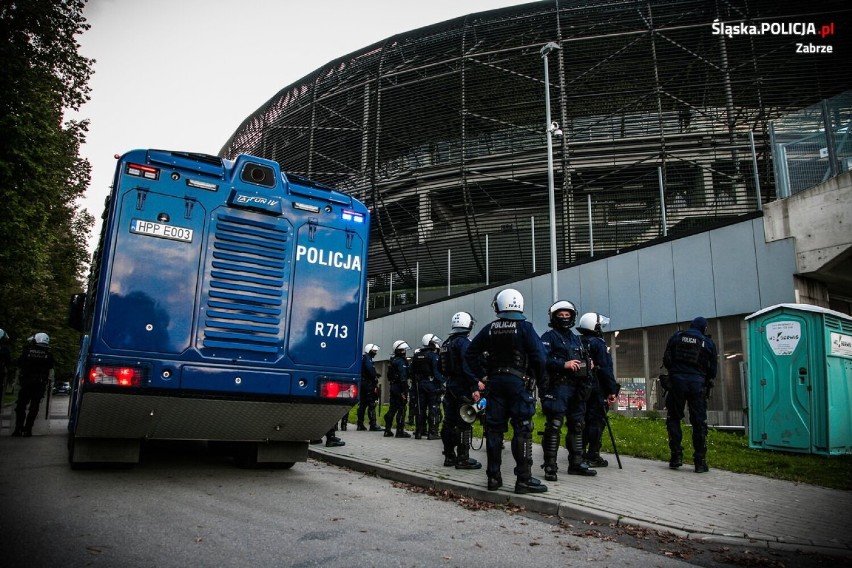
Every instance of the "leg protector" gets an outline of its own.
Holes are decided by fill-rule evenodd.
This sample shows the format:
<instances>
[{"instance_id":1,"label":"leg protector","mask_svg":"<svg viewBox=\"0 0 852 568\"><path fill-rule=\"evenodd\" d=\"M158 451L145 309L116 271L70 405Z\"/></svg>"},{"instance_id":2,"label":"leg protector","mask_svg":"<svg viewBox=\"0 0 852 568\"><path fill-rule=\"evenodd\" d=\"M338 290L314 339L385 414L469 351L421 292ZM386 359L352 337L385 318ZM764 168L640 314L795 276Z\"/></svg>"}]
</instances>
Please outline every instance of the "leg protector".
<instances>
[{"instance_id":1,"label":"leg protector","mask_svg":"<svg viewBox=\"0 0 852 568\"><path fill-rule=\"evenodd\" d=\"M487 474L489 479L501 479L502 451L503 436L502 432L496 432L488 431L486 438Z\"/></svg>"},{"instance_id":2,"label":"leg protector","mask_svg":"<svg viewBox=\"0 0 852 568\"><path fill-rule=\"evenodd\" d=\"M562 420L555 418L549 418L546 423L542 439L543 458L544 462L542 467L545 471L545 479L549 481L556 481L558 468L557 461L557 455L560 443Z\"/></svg>"},{"instance_id":3,"label":"leg protector","mask_svg":"<svg viewBox=\"0 0 852 568\"><path fill-rule=\"evenodd\" d=\"M571 433L570 438L569 462L568 473L572 475L593 476L597 474L596 470L589 468L588 464L584 463L582 453L582 431Z\"/></svg>"},{"instance_id":4,"label":"leg protector","mask_svg":"<svg viewBox=\"0 0 852 568\"><path fill-rule=\"evenodd\" d=\"M530 430L531 426L529 420L525 420L522 424L521 428L517 428L514 433L511 443L511 450L516 464L514 472L519 479L529 479L531 476L532 454L532 435Z\"/></svg>"},{"instance_id":5,"label":"leg protector","mask_svg":"<svg viewBox=\"0 0 852 568\"><path fill-rule=\"evenodd\" d=\"M457 447L456 469L481 469L481 463L469 457L470 442L471 440L472 432L470 428L459 430L459 441Z\"/></svg>"},{"instance_id":6,"label":"leg protector","mask_svg":"<svg viewBox=\"0 0 852 568\"><path fill-rule=\"evenodd\" d=\"M16 409L15 427L12 436L22 436L23 432L26 415L25 411L18 410Z\"/></svg>"},{"instance_id":7,"label":"leg protector","mask_svg":"<svg viewBox=\"0 0 852 568\"><path fill-rule=\"evenodd\" d=\"M681 425L679 420L666 418L666 426L671 457L670 466L671 468L675 462L681 462L683 453L682 444L682 432ZM678 463L678 465L673 467L678 467L682 464Z\"/></svg>"}]
</instances>

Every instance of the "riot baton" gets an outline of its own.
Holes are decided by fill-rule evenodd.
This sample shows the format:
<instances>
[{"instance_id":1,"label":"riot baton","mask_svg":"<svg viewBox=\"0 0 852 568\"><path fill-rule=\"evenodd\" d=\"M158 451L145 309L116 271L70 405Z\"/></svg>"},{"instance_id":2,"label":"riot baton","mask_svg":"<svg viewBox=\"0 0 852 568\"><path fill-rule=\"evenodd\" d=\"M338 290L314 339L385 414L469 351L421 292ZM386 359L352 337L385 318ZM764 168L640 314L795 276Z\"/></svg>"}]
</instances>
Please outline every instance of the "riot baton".
<instances>
[{"instance_id":1,"label":"riot baton","mask_svg":"<svg viewBox=\"0 0 852 568\"><path fill-rule=\"evenodd\" d=\"M45 420L49 420L50 406L50 400L52 388L52 381L48 380L47 385L45 409Z\"/></svg>"},{"instance_id":2,"label":"riot baton","mask_svg":"<svg viewBox=\"0 0 852 568\"><path fill-rule=\"evenodd\" d=\"M623 469L621 461L618 453L614 436L608 416L608 406L604 403L604 417L608 432L612 443L613 449L619 468L619 469Z\"/></svg>"}]
</instances>

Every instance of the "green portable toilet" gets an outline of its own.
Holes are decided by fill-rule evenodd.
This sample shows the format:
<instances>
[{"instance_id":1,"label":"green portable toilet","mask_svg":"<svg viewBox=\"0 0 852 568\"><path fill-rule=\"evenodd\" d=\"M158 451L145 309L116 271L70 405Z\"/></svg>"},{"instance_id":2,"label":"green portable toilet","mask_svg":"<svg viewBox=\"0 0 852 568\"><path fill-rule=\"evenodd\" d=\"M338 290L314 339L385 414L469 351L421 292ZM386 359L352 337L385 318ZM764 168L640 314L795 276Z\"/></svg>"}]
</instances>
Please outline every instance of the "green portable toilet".
<instances>
[{"instance_id":1,"label":"green portable toilet","mask_svg":"<svg viewBox=\"0 0 852 568\"><path fill-rule=\"evenodd\" d=\"M748 385L749 445L753 448L828 455L852 454L852 337L852 317L827 309L805 304L780 304L756 312L746 317L748 338Z\"/></svg>"}]
</instances>

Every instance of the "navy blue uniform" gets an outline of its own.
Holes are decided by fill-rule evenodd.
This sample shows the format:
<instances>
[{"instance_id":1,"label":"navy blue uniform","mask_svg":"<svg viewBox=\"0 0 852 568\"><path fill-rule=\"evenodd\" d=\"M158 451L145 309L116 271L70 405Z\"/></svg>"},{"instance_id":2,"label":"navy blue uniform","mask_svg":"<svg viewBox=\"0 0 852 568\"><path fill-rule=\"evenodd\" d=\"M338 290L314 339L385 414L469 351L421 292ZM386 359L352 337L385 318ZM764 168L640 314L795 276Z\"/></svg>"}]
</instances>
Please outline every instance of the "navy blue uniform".
<instances>
[{"instance_id":1,"label":"navy blue uniform","mask_svg":"<svg viewBox=\"0 0 852 568\"><path fill-rule=\"evenodd\" d=\"M7 376L11 375L10 371L11 369L11 351L8 345L8 340L6 335L3 332L0 338L0 397L5 393L6 387Z\"/></svg>"},{"instance_id":2,"label":"navy blue uniform","mask_svg":"<svg viewBox=\"0 0 852 568\"><path fill-rule=\"evenodd\" d=\"M608 465L607 461L600 456L600 451L608 407L607 398L611 395L618 395L620 387L614 376L612 359L606 344L604 340L591 332L581 332L581 339L594 365L592 372L591 392L586 404L585 424L583 432L583 458L591 467L604 467Z\"/></svg>"},{"instance_id":3,"label":"navy blue uniform","mask_svg":"<svg viewBox=\"0 0 852 568\"><path fill-rule=\"evenodd\" d=\"M428 434L428 439L439 439L438 428L440 420L439 407L442 395L445 389L446 380L440 369L440 361L438 353L433 349L425 347L417 352L411 360L410 371L412 378L412 388L417 388L417 408L415 438L420 439L423 434Z\"/></svg>"},{"instance_id":4,"label":"navy blue uniform","mask_svg":"<svg viewBox=\"0 0 852 568\"><path fill-rule=\"evenodd\" d=\"M714 342L704 334L707 327L707 320L701 316L694 319L688 331L678 331L668 340L663 359L663 363L669 374L671 387L666 394L665 403L667 411L666 423L671 455L670 460L670 467L675 468L681 465L683 456L681 423L684 417L685 406L689 407L689 417L692 428L692 438L696 471L707 471L706 460L707 412L707 395L717 372L717 351Z\"/></svg>"},{"instance_id":5,"label":"navy blue uniform","mask_svg":"<svg viewBox=\"0 0 852 568\"><path fill-rule=\"evenodd\" d=\"M563 421L567 422L566 447L569 452L569 473L580 472L581 467L586 473L589 469L583 464L582 451L582 435L585 423L586 401L591 391L591 378L589 372L586 353L579 336L568 330L552 329L543 334L542 338L547 354L547 386L542 401L542 409L546 418L545 429L542 440L545 473L548 479L555 480L558 468L556 460L559 446ZM581 361L581 367L576 371L565 368L566 361Z\"/></svg>"},{"instance_id":6,"label":"navy blue uniform","mask_svg":"<svg viewBox=\"0 0 852 568\"><path fill-rule=\"evenodd\" d=\"M409 390L409 367L406 357L401 355L394 355L390 360L390 367L388 372L389 396L389 407L384 416L385 424L385 436L393 435L391 430L392 424L396 423L396 437L409 437L404 431L405 407Z\"/></svg>"},{"instance_id":7,"label":"navy blue uniform","mask_svg":"<svg viewBox=\"0 0 852 568\"><path fill-rule=\"evenodd\" d=\"M45 393L46 387L49 381L49 374L54 365L54 360L49 347L44 345L32 343L26 346L18 360L20 387L16 404L16 423L13 436L30 436L37 416L41 400Z\"/></svg>"},{"instance_id":8,"label":"navy blue uniform","mask_svg":"<svg viewBox=\"0 0 852 568\"><path fill-rule=\"evenodd\" d=\"M469 330L453 334L441 345L440 356L440 370L446 378L446 393L443 400L444 416L441 433L444 450L445 466L453 465L460 469L477 469L482 465L469 458L470 443L472 435L472 424L461 419L460 413L461 405L473 403L474 393L479 391L478 382L465 359L470 343L468 336Z\"/></svg>"},{"instance_id":9,"label":"navy blue uniform","mask_svg":"<svg viewBox=\"0 0 852 568\"><path fill-rule=\"evenodd\" d=\"M514 470L519 482L538 482L531 477L532 419L536 411L531 381L540 386L544 378L545 352L541 342L530 321L499 318L483 328L471 342L464 358L476 377L487 377L486 437L487 473L489 480L489 489L495 489L502 484L501 470L503 438L511 421L513 432L511 447L516 466ZM482 364L482 357L486 353L487 371Z\"/></svg>"},{"instance_id":10,"label":"navy blue uniform","mask_svg":"<svg viewBox=\"0 0 852 568\"><path fill-rule=\"evenodd\" d=\"M373 363L373 359L368 353L364 353L362 358L361 373L361 389L359 406L357 412L357 420L358 430L367 430L364 424L365 414L366 411L370 424L370 430L381 430L377 423L376 412L376 404L378 401L378 376Z\"/></svg>"}]
</instances>

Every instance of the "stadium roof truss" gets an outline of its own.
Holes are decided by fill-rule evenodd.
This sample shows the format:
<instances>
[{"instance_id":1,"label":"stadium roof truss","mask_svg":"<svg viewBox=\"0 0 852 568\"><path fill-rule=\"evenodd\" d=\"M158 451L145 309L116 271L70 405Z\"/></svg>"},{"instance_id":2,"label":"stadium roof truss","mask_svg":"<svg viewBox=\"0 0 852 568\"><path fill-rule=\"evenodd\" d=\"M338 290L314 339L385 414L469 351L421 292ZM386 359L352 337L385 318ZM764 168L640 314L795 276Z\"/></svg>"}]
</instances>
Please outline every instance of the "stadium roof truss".
<instances>
[{"instance_id":1,"label":"stadium roof truss","mask_svg":"<svg viewBox=\"0 0 852 568\"><path fill-rule=\"evenodd\" d=\"M767 0L682 0L676 1L576 0L538 2L473 14L393 36L338 59L286 87L245 120L219 153L230 159L243 152L274 159L286 170L350 192L373 209L369 266L372 291L387 289L392 275L398 288L418 286L477 285L526 277L546 267L549 249L545 92L541 47L552 40L562 48L548 56L552 118L565 135L554 139L558 263L559 267L670 237L723 224L758 210L759 203L776 198L768 130L770 121L850 88L848 35L825 38L787 34L715 33L714 20L733 27L849 21L849 9L842 0L798 5ZM797 42L832 42L836 57L796 55Z\"/></svg>"}]
</instances>

